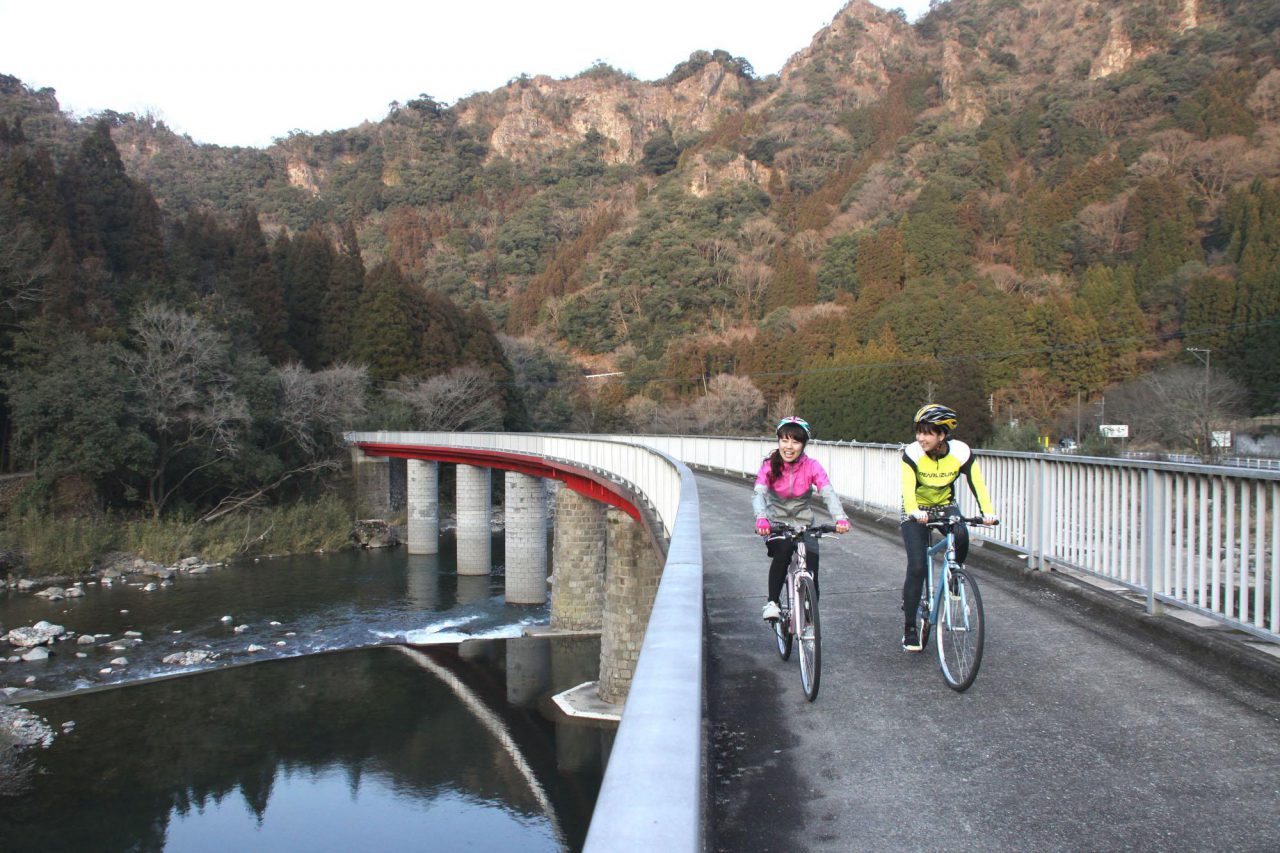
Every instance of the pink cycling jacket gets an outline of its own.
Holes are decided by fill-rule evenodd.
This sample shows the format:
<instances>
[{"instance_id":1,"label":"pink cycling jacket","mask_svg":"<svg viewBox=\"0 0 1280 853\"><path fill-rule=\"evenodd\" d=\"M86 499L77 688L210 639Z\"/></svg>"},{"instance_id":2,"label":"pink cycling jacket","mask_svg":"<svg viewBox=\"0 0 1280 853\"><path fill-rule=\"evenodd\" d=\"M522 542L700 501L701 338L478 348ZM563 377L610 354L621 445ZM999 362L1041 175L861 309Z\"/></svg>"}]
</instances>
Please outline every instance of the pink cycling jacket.
<instances>
[{"instance_id":1,"label":"pink cycling jacket","mask_svg":"<svg viewBox=\"0 0 1280 853\"><path fill-rule=\"evenodd\" d=\"M832 518L836 520L847 518L839 499L822 465L810 456L803 455L793 463L784 463L782 473L773 484L769 484L770 463L767 457L759 469L753 490L753 508L757 518L766 517L773 521L807 526L813 524L811 497L814 491L821 495Z\"/></svg>"}]
</instances>

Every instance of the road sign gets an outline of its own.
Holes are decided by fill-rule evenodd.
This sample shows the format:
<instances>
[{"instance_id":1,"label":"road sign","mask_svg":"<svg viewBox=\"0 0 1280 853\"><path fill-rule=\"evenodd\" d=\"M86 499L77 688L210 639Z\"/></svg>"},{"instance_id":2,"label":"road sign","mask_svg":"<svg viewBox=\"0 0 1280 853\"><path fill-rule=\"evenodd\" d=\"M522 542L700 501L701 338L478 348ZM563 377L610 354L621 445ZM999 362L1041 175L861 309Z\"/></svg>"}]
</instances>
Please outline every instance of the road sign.
<instances>
[{"instance_id":1,"label":"road sign","mask_svg":"<svg viewBox=\"0 0 1280 853\"><path fill-rule=\"evenodd\" d=\"M1129 435L1129 427L1127 424L1111 425L1104 424L1099 426L1100 434L1105 437L1114 438L1127 438Z\"/></svg>"}]
</instances>

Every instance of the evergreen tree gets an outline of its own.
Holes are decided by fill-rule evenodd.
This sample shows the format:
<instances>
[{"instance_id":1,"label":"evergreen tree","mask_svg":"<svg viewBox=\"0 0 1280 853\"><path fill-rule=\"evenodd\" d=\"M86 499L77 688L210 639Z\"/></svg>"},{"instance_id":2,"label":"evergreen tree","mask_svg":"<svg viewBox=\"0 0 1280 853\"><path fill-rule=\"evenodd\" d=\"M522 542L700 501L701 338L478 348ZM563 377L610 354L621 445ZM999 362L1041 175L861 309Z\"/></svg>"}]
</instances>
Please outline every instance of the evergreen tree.
<instances>
[{"instance_id":1,"label":"evergreen tree","mask_svg":"<svg viewBox=\"0 0 1280 853\"><path fill-rule=\"evenodd\" d=\"M764 294L764 309L766 313L779 308L786 308L812 304L817 301L818 291L816 278L804 255L789 246L780 246L774 251L771 261L773 272L772 282Z\"/></svg>"},{"instance_id":2,"label":"evergreen tree","mask_svg":"<svg viewBox=\"0 0 1280 853\"><path fill-rule=\"evenodd\" d=\"M1042 349L1034 360L1045 369L1048 380L1059 383L1069 393L1080 391L1088 393L1103 387L1107 378L1108 360L1106 351L1100 344L1097 324L1089 317L1082 317L1075 313L1069 301L1055 297L1032 306L1028 315L1031 337Z\"/></svg>"},{"instance_id":3,"label":"evergreen tree","mask_svg":"<svg viewBox=\"0 0 1280 853\"><path fill-rule=\"evenodd\" d=\"M336 253L321 226L313 226L292 240L283 274L285 303L288 319L287 343L299 355L303 364L312 369L322 366L323 356L321 333L324 300L327 293Z\"/></svg>"},{"instance_id":4,"label":"evergreen tree","mask_svg":"<svg viewBox=\"0 0 1280 853\"><path fill-rule=\"evenodd\" d=\"M1109 357L1108 382L1116 382L1130 378L1138 372L1137 356L1148 345L1151 330L1149 323L1142 313L1133 286L1133 267L1125 266L1115 270L1104 266L1093 266L1084 273L1078 295L1078 314L1089 317L1097 328L1099 337L1106 342L1105 351Z\"/></svg>"},{"instance_id":5,"label":"evergreen tree","mask_svg":"<svg viewBox=\"0 0 1280 853\"><path fill-rule=\"evenodd\" d=\"M404 377L421 376L421 350L423 343L425 304L419 289L411 287L394 264L383 262L370 269L353 322L352 358L357 362L366 366L370 377L377 381L394 381Z\"/></svg>"},{"instance_id":6,"label":"evergreen tree","mask_svg":"<svg viewBox=\"0 0 1280 853\"><path fill-rule=\"evenodd\" d=\"M669 127L663 126L657 130L643 145L641 164L654 174L659 176L671 171L678 165L680 150L673 138Z\"/></svg>"},{"instance_id":7,"label":"evergreen tree","mask_svg":"<svg viewBox=\"0 0 1280 853\"><path fill-rule=\"evenodd\" d=\"M839 293L846 293L856 297L859 291L859 282L857 266L860 245L865 235L851 232L833 237L826 247L817 273L818 299L831 300Z\"/></svg>"},{"instance_id":8,"label":"evergreen tree","mask_svg":"<svg viewBox=\"0 0 1280 853\"><path fill-rule=\"evenodd\" d=\"M912 276L940 276L960 271L967 267L972 249L973 237L961 226L964 219L960 202L956 195L960 188L935 180L926 184L902 224L902 240L907 259L907 275Z\"/></svg>"},{"instance_id":9,"label":"evergreen tree","mask_svg":"<svg viewBox=\"0 0 1280 853\"><path fill-rule=\"evenodd\" d=\"M352 318L359 303L364 286L365 269L354 225L349 222L343 227L340 243L331 271L326 296L324 302L321 326L320 359L326 365L350 359L352 344Z\"/></svg>"},{"instance_id":10,"label":"evergreen tree","mask_svg":"<svg viewBox=\"0 0 1280 853\"><path fill-rule=\"evenodd\" d=\"M275 266L263 235L256 210L248 207L241 215L232 238L229 277L229 293L249 313L253 338L259 351L273 364L281 365L298 357L289 342L289 316L287 312L281 277Z\"/></svg>"},{"instance_id":11,"label":"evergreen tree","mask_svg":"<svg viewBox=\"0 0 1280 853\"><path fill-rule=\"evenodd\" d=\"M899 348L891 332L887 332L875 342L856 352L838 355L829 361L816 364L811 372L802 377L796 389L796 407L813 426L817 434L830 440L852 440L872 442L900 442L909 439L911 416L924 401L930 383L937 375L937 364L930 359L911 359Z\"/></svg>"},{"instance_id":12,"label":"evergreen tree","mask_svg":"<svg viewBox=\"0 0 1280 853\"><path fill-rule=\"evenodd\" d=\"M1180 183L1145 177L1137 186L1126 207L1125 218L1126 230L1138 235L1138 243L1133 256L1135 290L1140 300L1161 281L1171 275L1187 261L1203 260L1203 253L1199 246L1194 216Z\"/></svg>"},{"instance_id":13,"label":"evergreen tree","mask_svg":"<svg viewBox=\"0 0 1280 853\"><path fill-rule=\"evenodd\" d=\"M418 365L415 375L425 377L440 375L465 363L462 350L467 333L467 323L460 309L445 295L432 292L424 292L413 286L414 301L421 330Z\"/></svg>"},{"instance_id":14,"label":"evergreen tree","mask_svg":"<svg viewBox=\"0 0 1280 853\"><path fill-rule=\"evenodd\" d=\"M159 211L149 191L129 178L111 136L108 122L100 121L84 139L76 155L74 172L75 184L65 189L63 195L77 210L72 218L73 234L81 257L102 253L110 273L121 278L153 279L164 276L165 268Z\"/></svg>"}]
</instances>

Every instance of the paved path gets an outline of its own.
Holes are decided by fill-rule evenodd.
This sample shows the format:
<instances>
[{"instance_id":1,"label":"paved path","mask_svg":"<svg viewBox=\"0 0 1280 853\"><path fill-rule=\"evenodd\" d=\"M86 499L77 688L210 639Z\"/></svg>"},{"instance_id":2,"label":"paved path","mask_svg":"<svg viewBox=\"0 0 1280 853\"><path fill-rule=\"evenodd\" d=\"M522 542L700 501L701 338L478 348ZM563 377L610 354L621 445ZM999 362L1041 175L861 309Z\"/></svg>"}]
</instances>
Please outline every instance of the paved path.
<instances>
[{"instance_id":1,"label":"paved path","mask_svg":"<svg viewBox=\"0 0 1280 853\"><path fill-rule=\"evenodd\" d=\"M1167 650L1142 632L1097 616L1081 601L984 565L978 548L969 560L981 585L988 627L985 657L976 684L964 695L945 687L932 648L918 656L900 651L900 592L905 557L895 530L855 521L855 532L823 540L821 586L823 661L821 693L812 705L801 694L797 658L782 663L758 614L765 598L767 563L762 543L752 534L748 487L743 483L699 475L708 633L708 694L714 764L710 836L719 851L870 850L1279 850L1280 846L1280 696L1247 686L1222 667L1207 667Z\"/></svg>"}]
</instances>

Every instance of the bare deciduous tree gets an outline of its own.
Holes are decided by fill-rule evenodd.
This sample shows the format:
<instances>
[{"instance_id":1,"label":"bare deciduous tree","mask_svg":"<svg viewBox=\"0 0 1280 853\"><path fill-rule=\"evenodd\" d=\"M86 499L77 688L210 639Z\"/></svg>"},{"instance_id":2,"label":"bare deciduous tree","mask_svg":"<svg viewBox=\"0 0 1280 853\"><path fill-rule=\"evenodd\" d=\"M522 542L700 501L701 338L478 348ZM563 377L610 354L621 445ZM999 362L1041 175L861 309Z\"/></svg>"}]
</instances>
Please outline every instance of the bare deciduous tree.
<instances>
[{"instance_id":1,"label":"bare deciduous tree","mask_svg":"<svg viewBox=\"0 0 1280 853\"><path fill-rule=\"evenodd\" d=\"M1133 248L1136 236L1124 230L1124 223L1126 200L1122 199L1117 201L1092 203L1081 210L1076 219L1080 227L1086 249L1096 256L1107 258L1115 257Z\"/></svg>"},{"instance_id":2,"label":"bare deciduous tree","mask_svg":"<svg viewBox=\"0 0 1280 853\"><path fill-rule=\"evenodd\" d=\"M1030 419L1033 423L1041 425L1050 423L1056 413L1064 407L1071 396L1061 384L1048 378L1043 370L1033 368L1022 371L1016 384L1005 391L1003 410L1013 417L1021 419Z\"/></svg>"},{"instance_id":3,"label":"bare deciduous tree","mask_svg":"<svg viewBox=\"0 0 1280 853\"><path fill-rule=\"evenodd\" d=\"M1243 171L1244 157L1249 147L1246 140L1238 136L1227 136L1197 144L1189 155L1188 164L1193 186L1207 202L1215 206L1219 204L1234 182L1246 176Z\"/></svg>"},{"instance_id":4,"label":"bare deciduous tree","mask_svg":"<svg viewBox=\"0 0 1280 853\"><path fill-rule=\"evenodd\" d=\"M1280 70L1272 69L1259 81L1247 102L1250 109L1264 122L1273 122L1280 118Z\"/></svg>"},{"instance_id":5,"label":"bare deciduous tree","mask_svg":"<svg viewBox=\"0 0 1280 853\"><path fill-rule=\"evenodd\" d=\"M749 257L740 259L734 266L731 280L731 286L737 300L743 322L749 322L756 312L773 278L773 269L764 261Z\"/></svg>"},{"instance_id":6,"label":"bare deciduous tree","mask_svg":"<svg viewBox=\"0 0 1280 853\"><path fill-rule=\"evenodd\" d=\"M198 316L164 306L152 305L144 307L133 320L134 347L123 359L131 378L139 417L155 447L147 476L147 500L154 517L159 517L167 500L193 474L222 460L235 457L240 451L240 436L251 420L246 400L234 392L228 368L228 343L218 332L207 327ZM183 466L175 464L180 455L187 459Z\"/></svg>"},{"instance_id":7,"label":"bare deciduous tree","mask_svg":"<svg viewBox=\"0 0 1280 853\"><path fill-rule=\"evenodd\" d=\"M769 407L766 419L766 432L770 432L783 418L799 414L795 410L796 406L795 395L791 392L786 392L778 396Z\"/></svg>"},{"instance_id":8,"label":"bare deciduous tree","mask_svg":"<svg viewBox=\"0 0 1280 853\"><path fill-rule=\"evenodd\" d=\"M1196 452L1206 459L1215 459L1221 449L1212 447L1211 435L1215 427L1244 413L1246 396L1239 384L1222 372L1197 366L1181 365L1154 372L1107 394L1108 422L1130 424L1131 437L1137 440L1157 443L1171 450Z\"/></svg>"},{"instance_id":9,"label":"bare deciduous tree","mask_svg":"<svg viewBox=\"0 0 1280 853\"><path fill-rule=\"evenodd\" d=\"M1149 147L1131 168L1134 173L1143 176L1156 176L1182 173L1196 143L1195 137L1185 131L1173 129L1154 133L1148 138Z\"/></svg>"},{"instance_id":10,"label":"bare deciduous tree","mask_svg":"<svg viewBox=\"0 0 1280 853\"><path fill-rule=\"evenodd\" d=\"M308 456L314 456L341 438L342 430L350 427L365 410L365 390L367 383L367 368L342 364L314 373L298 364L291 364L278 369L277 374L280 390L280 423L285 433Z\"/></svg>"},{"instance_id":11,"label":"bare deciduous tree","mask_svg":"<svg viewBox=\"0 0 1280 853\"><path fill-rule=\"evenodd\" d=\"M21 313L24 307L34 304L42 299L42 281L52 268L40 247L40 238L29 225L12 221L13 217L6 211L0 210L0 307L16 314Z\"/></svg>"},{"instance_id":12,"label":"bare deciduous tree","mask_svg":"<svg viewBox=\"0 0 1280 853\"><path fill-rule=\"evenodd\" d=\"M386 391L389 397L407 405L413 413L415 426L420 429L437 431L475 431L497 429L502 426L503 413L498 389L489 374L479 367L467 366L453 369L448 373L425 380L402 379L400 387Z\"/></svg>"},{"instance_id":13,"label":"bare deciduous tree","mask_svg":"<svg viewBox=\"0 0 1280 853\"><path fill-rule=\"evenodd\" d=\"M765 408L765 401L763 395L749 378L719 373L709 381L707 394L695 400L692 406L695 425L698 432L730 435L757 434Z\"/></svg>"},{"instance_id":14,"label":"bare deciduous tree","mask_svg":"<svg viewBox=\"0 0 1280 853\"><path fill-rule=\"evenodd\" d=\"M284 470L273 471L269 479L248 476L249 485L224 497L200 519L207 522L255 505L287 483L298 478L337 470L341 467L342 431L352 426L365 409L367 374L365 367L342 364L314 373L297 364L290 364L275 371L279 389L277 420L282 438L271 450L279 450L291 442L301 453L286 453L283 457L294 462Z\"/></svg>"}]
</instances>

